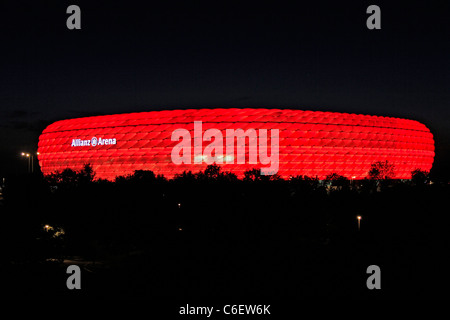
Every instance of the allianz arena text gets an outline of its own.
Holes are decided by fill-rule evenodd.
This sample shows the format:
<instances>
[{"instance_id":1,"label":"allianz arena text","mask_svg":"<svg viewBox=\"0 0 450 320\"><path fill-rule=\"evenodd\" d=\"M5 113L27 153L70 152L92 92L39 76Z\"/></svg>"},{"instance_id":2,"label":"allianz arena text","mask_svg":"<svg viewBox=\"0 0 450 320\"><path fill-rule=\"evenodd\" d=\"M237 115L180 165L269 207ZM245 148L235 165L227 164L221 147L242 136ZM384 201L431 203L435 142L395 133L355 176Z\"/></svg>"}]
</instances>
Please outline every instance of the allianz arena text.
<instances>
[{"instance_id":1,"label":"allianz arena text","mask_svg":"<svg viewBox=\"0 0 450 320\"><path fill-rule=\"evenodd\" d=\"M372 163L386 160L395 166L395 179L411 179L411 171L418 169L428 171L432 168L435 152L433 136L428 128L418 121L398 118L343 113L281 109L245 109L198 109L157 111L89 117L57 121L46 128L39 137L38 156L40 166L44 175L70 168L77 171L87 163L91 164L98 178L113 180L118 176L132 174L136 170L149 170L169 178L186 171L198 172L214 162L224 170L232 172L241 178L246 170L260 169L262 174L278 174L283 178L302 175L323 179L332 172L353 179L366 179Z\"/></svg>"}]
</instances>

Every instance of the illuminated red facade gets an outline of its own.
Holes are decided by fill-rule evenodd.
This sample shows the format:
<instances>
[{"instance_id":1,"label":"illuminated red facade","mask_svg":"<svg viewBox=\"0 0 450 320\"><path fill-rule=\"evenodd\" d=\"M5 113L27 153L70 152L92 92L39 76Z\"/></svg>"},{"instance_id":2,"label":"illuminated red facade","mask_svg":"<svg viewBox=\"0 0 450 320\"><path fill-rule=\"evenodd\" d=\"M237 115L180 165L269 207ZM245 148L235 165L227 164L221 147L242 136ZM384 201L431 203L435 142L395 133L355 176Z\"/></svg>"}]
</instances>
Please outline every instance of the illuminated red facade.
<instances>
[{"instance_id":1,"label":"illuminated red facade","mask_svg":"<svg viewBox=\"0 0 450 320\"><path fill-rule=\"evenodd\" d=\"M58 121L50 125L44 130L39 139L38 158L43 173L47 174L67 168L78 170L86 163L91 163L96 173L96 177L112 180L117 176L130 174L137 170L151 170L156 174L162 174L168 178L184 171L198 172L205 169L207 163L195 164L174 164L171 158L171 152L178 142L171 140L172 131L182 128L193 131L195 121L202 121L203 131L213 128L223 131L227 129L279 129L279 165L278 174L285 178L298 175L306 175L323 179L327 174L336 173L352 179L366 178L372 162L387 160L395 166L396 179L411 179L411 171L415 169L430 170L434 159L434 139L428 128L417 121L397 118L329 112L270 109L190 109L188 110L158 111L90 117ZM248 164L226 163L220 165L223 170L234 172L241 178L246 170L264 167L260 164ZM203 141L203 149L209 144Z\"/></svg>"}]
</instances>

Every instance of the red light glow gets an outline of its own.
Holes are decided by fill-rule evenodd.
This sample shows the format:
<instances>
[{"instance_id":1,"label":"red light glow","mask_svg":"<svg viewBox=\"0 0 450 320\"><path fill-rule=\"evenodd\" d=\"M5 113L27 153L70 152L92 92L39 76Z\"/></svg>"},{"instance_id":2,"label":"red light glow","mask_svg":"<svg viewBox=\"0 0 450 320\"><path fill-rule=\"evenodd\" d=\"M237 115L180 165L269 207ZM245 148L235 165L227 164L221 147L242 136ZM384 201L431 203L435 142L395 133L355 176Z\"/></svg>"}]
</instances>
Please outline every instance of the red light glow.
<instances>
[{"instance_id":1,"label":"red light glow","mask_svg":"<svg viewBox=\"0 0 450 320\"><path fill-rule=\"evenodd\" d=\"M87 163L91 164L96 173L96 178L113 180L116 176L131 174L136 170L151 170L156 174L162 174L168 178L184 171L197 172L206 168L207 163L174 164L171 159L171 151L178 141L171 141L171 135L174 130L182 128L192 131L194 121L203 121L203 131L213 128L223 131L227 129L279 129L279 175L284 178L299 175L306 175L322 179L328 174L337 173L351 179L361 179L367 177L371 164L377 161L388 161L395 166L395 179L410 179L413 169L430 170L434 159L434 143L433 136L428 128L417 121L397 118L329 112L270 109L190 109L183 110L160 111L99 116L58 121L48 126L39 137L38 158L43 173L47 174L67 168L79 170ZM234 172L241 178L246 170L264 167L260 164L246 164L226 163L220 165L223 170ZM204 142L203 149L209 144Z\"/></svg>"}]
</instances>

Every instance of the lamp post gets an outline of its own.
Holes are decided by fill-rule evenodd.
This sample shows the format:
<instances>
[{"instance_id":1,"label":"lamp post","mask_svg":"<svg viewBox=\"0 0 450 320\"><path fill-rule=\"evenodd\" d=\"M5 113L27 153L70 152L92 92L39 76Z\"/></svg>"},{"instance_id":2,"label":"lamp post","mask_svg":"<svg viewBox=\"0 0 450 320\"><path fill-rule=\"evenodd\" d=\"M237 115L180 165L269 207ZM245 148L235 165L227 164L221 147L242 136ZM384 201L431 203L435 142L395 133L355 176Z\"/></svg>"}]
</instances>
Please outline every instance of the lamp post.
<instances>
[{"instance_id":1,"label":"lamp post","mask_svg":"<svg viewBox=\"0 0 450 320\"><path fill-rule=\"evenodd\" d=\"M28 162L27 160L27 169L29 173L30 171L30 155L31 154L22 152L21 154L22 156L27 158Z\"/></svg>"},{"instance_id":2,"label":"lamp post","mask_svg":"<svg viewBox=\"0 0 450 320\"><path fill-rule=\"evenodd\" d=\"M360 229L360 224L362 217L361 216L357 216L358 228L358 232Z\"/></svg>"},{"instance_id":3,"label":"lamp post","mask_svg":"<svg viewBox=\"0 0 450 320\"><path fill-rule=\"evenodd\" d=\"M31 173L29 172L33 173L34 171L34 155L32 153L28 153L22 152L21 155L22 157L26 157L28 160L28 172ZM36 152L36 155L39 155L39 152Z\"/></svg>"}]
</instances>

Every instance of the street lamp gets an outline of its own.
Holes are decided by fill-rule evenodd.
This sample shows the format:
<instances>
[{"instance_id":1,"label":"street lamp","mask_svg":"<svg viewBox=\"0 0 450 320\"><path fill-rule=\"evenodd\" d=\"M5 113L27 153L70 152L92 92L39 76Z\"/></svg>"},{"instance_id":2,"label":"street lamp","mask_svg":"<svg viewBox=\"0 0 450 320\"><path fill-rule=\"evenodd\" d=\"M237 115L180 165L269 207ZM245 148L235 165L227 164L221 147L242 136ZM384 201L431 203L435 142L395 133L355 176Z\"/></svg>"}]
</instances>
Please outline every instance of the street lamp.
<instances>
[{"instance_id":1,"label":"street lamp","mask_svg":"<svg viewBox=\"0 0 450 320\"><path fill-rule=\"evenodd\" d=\"M34 171L34 155L31 153L27 153L23 152L22 151L21 156L28 158L28 170L29 174L30 172L33 173ZM38 155L41 153L37 152L36 151L36 155Z\"/></svg>"},{"instance_id":2,"label":"street lamp","mask_svg":"<svg viewBox=\"0 0 450 320\"><path fill-rule=\"evenodd\" d=\"M22 152L21 155L22 157L26 157L28 160L27 164L28 172L32 171L31 170L30 160L32 159L32 155L31 158L29 153Z\"/></svg>"},{"instance_id":3,"label":"street lamp","mask_svg":"<svg viewBox=\"0 0 450 320\"><path fill-rule=\"evenodd\" d=\"M362 217L361 216L357 216L358 226L358 232L360 229L360 224Z\"/></svg>"}]
</instances>

